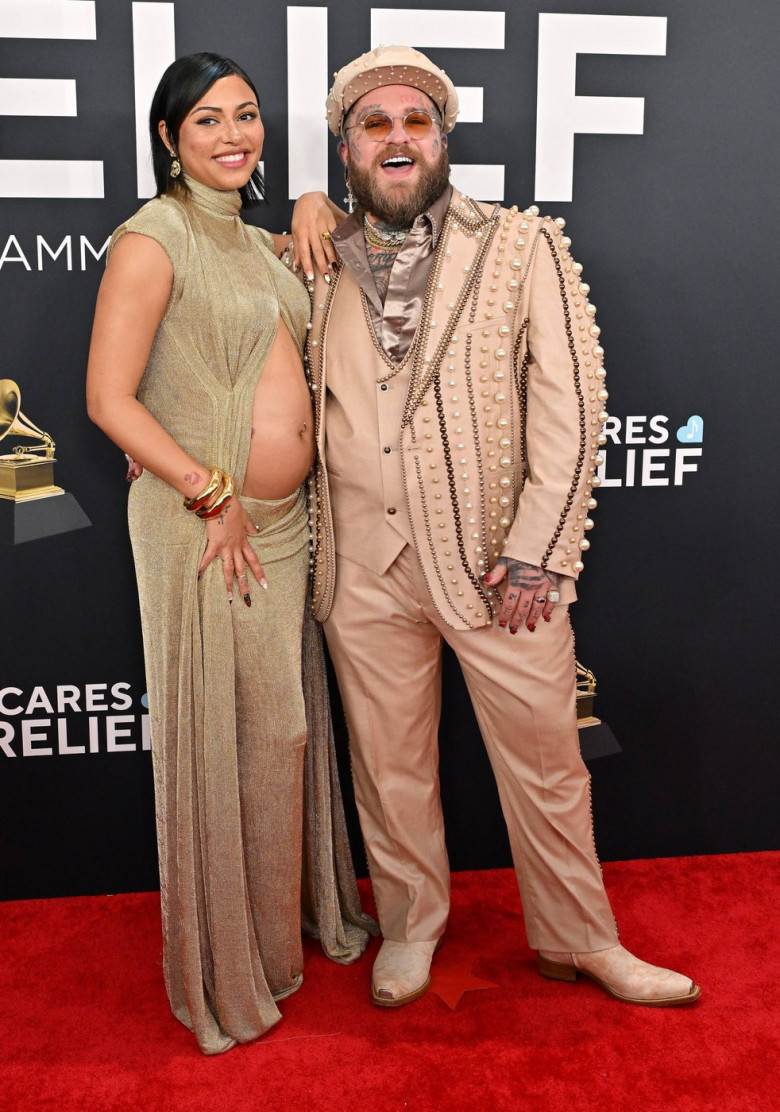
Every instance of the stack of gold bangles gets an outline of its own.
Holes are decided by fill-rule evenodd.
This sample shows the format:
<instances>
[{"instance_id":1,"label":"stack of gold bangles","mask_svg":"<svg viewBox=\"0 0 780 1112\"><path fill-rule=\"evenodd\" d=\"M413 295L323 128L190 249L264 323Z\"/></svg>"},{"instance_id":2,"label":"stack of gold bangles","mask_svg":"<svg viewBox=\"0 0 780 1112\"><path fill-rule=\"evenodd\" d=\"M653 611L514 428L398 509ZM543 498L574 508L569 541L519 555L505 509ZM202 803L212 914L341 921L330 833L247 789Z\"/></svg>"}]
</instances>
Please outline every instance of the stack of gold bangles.
<instances>
[{"instance_id":1,"label":"stack of gold bangles","mask_svg":"<svg viewBox=\"0 0 780 1112\"><path fill-rule=\"evenodd\" d=\"M235 492L235 484L232 477L218 468L214 468L211 472L209 482L203 491L191 498L184 500L183 504L186 509L196 514L199 518L207 520L217 516Z\"/></svg>"}]
</instances>

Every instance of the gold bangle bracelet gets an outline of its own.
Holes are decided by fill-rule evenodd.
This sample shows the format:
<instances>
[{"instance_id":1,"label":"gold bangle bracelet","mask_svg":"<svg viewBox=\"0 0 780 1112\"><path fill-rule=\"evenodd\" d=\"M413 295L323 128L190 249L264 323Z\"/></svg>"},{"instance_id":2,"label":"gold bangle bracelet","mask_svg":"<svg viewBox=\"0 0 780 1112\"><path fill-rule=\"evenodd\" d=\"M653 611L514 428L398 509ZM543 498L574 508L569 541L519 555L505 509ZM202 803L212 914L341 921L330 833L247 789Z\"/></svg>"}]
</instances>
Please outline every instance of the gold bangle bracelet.
<instances>
[{"instance_id":1,"label":"gold bangle bracelet","mask_svg":"<svg viewBox=\"0 0 780 1112\"><path fill-rule=\"evenodd\" d=\"M194 512L202 519L207 520L217 516L235 492L235 484L232 477L223 473L224 479L224 486L216 498L208 505Z\"/></svg>"},{"instance_id":2,"label":"gold bangle bracelet","mask_svg":"<svg viewBox=\"0 0 780 1112\"><path fill-rule=\"evenodd\" d=\"M198 494L190 498L185 498L182 503L186 509L192 512L197 512L220 487L224 481L225 475L220 469L216 468L211 470L209 481L206 487Z\"/></svg>"}]
</instances>

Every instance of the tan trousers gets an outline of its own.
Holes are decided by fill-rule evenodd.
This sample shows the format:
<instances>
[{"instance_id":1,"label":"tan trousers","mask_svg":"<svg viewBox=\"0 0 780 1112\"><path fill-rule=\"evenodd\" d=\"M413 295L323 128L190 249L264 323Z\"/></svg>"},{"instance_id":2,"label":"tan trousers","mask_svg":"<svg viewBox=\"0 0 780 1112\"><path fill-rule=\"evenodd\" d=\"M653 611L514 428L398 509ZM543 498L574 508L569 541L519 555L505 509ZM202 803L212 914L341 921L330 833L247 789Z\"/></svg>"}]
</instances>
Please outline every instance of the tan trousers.
<instances>
[{"instance_id":1,"label":"tan trousers","mask_svg":"<svg viewBox=\"0 0 780 1112\"><path fill-rule=\"evenodd\" d=\"M580 755L576 724L574 646L566 606L556 607L551 623L512 635L496 626L464 631L451 629L434 610L414 551L408 545L383 577L344 558L338 560L334 606L324 629L339 683L349 729L356 797L383 937L397 941L430 941L444 934L449 910L449 873L438 779L438 729L441 701L441 641L445 639L459 659L496 780L510 840L530 947L559 951L592 951L616 944L617 932L594 847L590 802L590 779Z\"/></svg>"}]
</instances>

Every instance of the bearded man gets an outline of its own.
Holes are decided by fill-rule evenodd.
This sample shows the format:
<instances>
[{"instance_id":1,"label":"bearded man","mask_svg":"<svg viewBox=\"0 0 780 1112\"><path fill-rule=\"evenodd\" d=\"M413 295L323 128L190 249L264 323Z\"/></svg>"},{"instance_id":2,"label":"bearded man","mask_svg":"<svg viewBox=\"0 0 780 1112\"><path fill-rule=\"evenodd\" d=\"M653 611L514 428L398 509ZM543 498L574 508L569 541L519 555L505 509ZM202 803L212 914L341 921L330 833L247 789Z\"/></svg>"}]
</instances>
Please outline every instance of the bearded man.
<instances>
[{"instance_id":1,"label":"bearded man","mask_svg":"<svg viewBox=\"0 0 780 1112\"><path fill-rule=\"evenodd\" d=\"M581 971L624 1002L657 1006L693 1003L701 991L688 977L643 963L621 947L594 848L588 774L580 757L575 708L575 661L568 612L588 535L606 398L599 331L561 220L541 219L535 207L522 211L477 203L450 186L446 139L457 117L457 93L448 76L416 49L395 45L370 51L338 72L326 108L358 209L324 236L337 255L330 277L313 280L313 317L308 349L319 449L314 547L314 609L324 626L348 721L355 791L384 941L372 971L372 1000L380 1006L402 1006L426 992L432 958L445 931L449 907L449 873L439 792L437 736L441 697L441 642L445 640L458 656L496 778L520 888L527 936L543 975L572 982Z\"/></svg>"}]
</instances>

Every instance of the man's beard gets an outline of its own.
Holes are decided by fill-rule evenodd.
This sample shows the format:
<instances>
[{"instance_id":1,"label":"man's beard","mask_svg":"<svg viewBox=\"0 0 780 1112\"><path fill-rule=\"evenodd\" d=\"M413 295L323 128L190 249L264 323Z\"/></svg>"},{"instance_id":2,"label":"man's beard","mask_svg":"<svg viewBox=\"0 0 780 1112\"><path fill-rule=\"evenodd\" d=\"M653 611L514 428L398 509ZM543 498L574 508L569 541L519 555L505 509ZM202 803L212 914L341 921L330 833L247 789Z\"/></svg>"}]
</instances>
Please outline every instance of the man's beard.
<instances>
[{"instance_id":1,"label":"man's beard","mask_svg":"<svg viewBox=\"0 0 780 1112\"><path fill-rule=\"evenodd\" d=\"M385 150L379 153L375 162L370 168L365 170L355 164L349 154L347 161L348 180L353 194L362 208L390 228L403 229L411 227L416 217L428 210L444 191L449 182L449 165L447 149L443 144L438 160L431 164L419 159L414 152L402 146L391 151ZM411 188L401 182L394 188L391 181L384 190L379 182L380 164L387 158L401 153L415 160L418 170L418 182Z\"/></svg>"}]
</instances>

